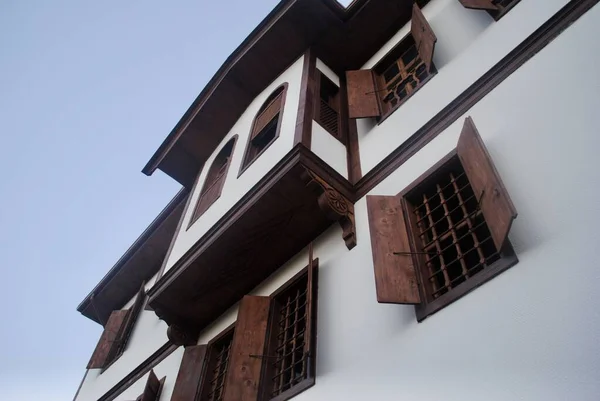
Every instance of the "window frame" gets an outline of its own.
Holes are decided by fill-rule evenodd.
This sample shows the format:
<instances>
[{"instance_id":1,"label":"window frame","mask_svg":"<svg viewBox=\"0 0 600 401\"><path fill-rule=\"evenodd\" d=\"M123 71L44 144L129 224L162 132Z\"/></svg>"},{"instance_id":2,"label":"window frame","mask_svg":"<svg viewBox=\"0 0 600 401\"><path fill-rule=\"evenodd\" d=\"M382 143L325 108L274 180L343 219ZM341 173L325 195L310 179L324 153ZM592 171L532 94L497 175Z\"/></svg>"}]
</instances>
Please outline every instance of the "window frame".
<instances>
[{"instance_id":1,"label":"window frame","mask_svg":"<svg viewBox=\"0 0 600 401\"><path fill-rule=\"evenodd\" d=\"M318 298L316 295L313 301L314 304L311 315L310 330L312 354L307 357L307 374L306 378L274 397L269 396L270 389L267 385L270 381L266 374L270 371L265 367L271 357L264 358L261 370L261 377L259 387L259 395L258 399L262 401L285 401L294 397L315 385L316 381L317 334ZM274 338L277 334L275 329L277 309L275 300L291 288L306 276L307 284L307 303L308 301L308 293L311 289L308 280L308 272L311 265L309 264L302 269L277 289L270 296L269 319L266 334L265 351L265 355L272 355L273 352L272 345ZM319 259L315 258L312 263L313 273L313 281L312 285L316 287L313 294L318 294L318 281Z\"/></svg>"},{"instance_id":2,"label":"window frame","mask_svg":"<svg viewBox=\"0 0 600 401\"><path fill-rule=\"evenodd\" d=\"M231 343L233 343L233 336L235 332L235 328L236 322L233 322L208 342L206 350L206 354L202 371L198 393L195 399L198 401L202 401L203 397L206 397L210 391L209 387L210 383L209 368L211 364L211 358L213 357L214 345L219 342L228 335L231 335ZM223 393L224 395L227 373L231 366L229 359L223 380ZM231 344L229 352L231 353ZM229 354L228 359L232 356Z\"/></svg>"},{"instance_id":3,"label":"window frame","mask_svg":"<svg viewBox=\"0 0 600 401\"><path fill-rule=\"evenodd\" d=\"M191 218L187 226L186 231L190 229L199 218L210 209L215 202L220 198L228 173L235 150L235 147L237 143L238 135L236 134L229 139L219 150L216 154L209 168L202 184L202 188L194 204ZM227 159L222 176L211 177L210 176L214 169L218 156L228 147L231 142L231 150ZM209 183L209 178L219 178L222 177L222 181L219 185L218 192L214 198L209 203L204 210L200 211L200 207L202 203L203 197L216 183L216 179ZM197 183L199 183L202 171L201 169Z\"/></svg>"},{"instance_id":4,"label":"window frame","mask_svg":"<svg viewBox=\"0 0 600 401\"><path fill-rule=\"evenodd\" d=\"M424 274L425 266L416 253L420 251L417 241L413 220L411 216L408 198L420 186L447 165L459 157L456 147L401 191L397 196L401 203L401 211L404 216L409 243L416 275L419 284L418 286L421 302L415 305L415 312L418 323L456 301L508 269L518 263L518 258L508 238L505 242L503 248L498 250L501 259L494 262L480 272L436 299L430 301L426 293Z\"/></svg>"},{"instance_id":5,"label":"window frame","mask_svg":"<svg viewBox=\"0 0 600 401\"><path fill-rule=\"evenodd\" d=\"M263 103L254 117L251 124L245 149L238 175L238 178L274 143L280 134L287 94L288 86L288 82L283 82L274 89ZM257 120L273 100L271 98L273 94L280 90L281 88L281 97L277 121L277 124L274 137L254 155L250 157L250 154L253 149L252 141L260 135L254 135L254 128ZM263 130L271 123L269 122L263 128Z\"/></svg>"}]
</instances>

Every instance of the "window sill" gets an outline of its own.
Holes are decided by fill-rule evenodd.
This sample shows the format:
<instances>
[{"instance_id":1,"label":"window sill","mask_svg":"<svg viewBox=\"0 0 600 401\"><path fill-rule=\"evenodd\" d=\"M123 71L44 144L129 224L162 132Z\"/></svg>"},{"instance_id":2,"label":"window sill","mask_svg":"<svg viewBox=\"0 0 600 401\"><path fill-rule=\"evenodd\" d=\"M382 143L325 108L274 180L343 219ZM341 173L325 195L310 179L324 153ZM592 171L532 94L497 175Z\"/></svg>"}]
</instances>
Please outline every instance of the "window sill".
<instances>
[{"instance_id":1,"label":"window sill","mask_svg":"<svg viewBox=\"0 0 600 401\"><path fill-rule=\"evenodd\" d=\"M293 387L287 390L273 398L267 399L270 401L285 401L290 399L303 392L311 387L315 384L315 377L309 377L300 382Z\"/></svg>"},{"instance_id":2,"label":"window sill","mask_svg":"<svg viewBox=\"0 0 600 401\"><path fill-rule=\"evenodd\" d=\"M518 259L511 245L507 240L506 249L502 251L502 257L497 261L481 272L466 282L438 298L430 303L415 305L415 311L417 319L419 323L429 316L446 307L469 293L508 269L518 263ZM425 295L421 294L422 298Z\"/></svg>"}]
</instances>

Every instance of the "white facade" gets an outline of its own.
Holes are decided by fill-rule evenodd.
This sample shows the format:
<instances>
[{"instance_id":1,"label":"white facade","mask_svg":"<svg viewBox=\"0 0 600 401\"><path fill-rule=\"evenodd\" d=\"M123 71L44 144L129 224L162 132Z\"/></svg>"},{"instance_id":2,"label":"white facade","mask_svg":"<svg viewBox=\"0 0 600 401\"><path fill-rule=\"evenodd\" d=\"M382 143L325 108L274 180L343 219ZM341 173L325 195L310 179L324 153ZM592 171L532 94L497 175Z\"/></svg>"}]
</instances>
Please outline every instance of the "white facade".
<instances>
[{"instance_id":1,"label":"white facade","mask_svg":"<svg viewBox=\"0 0 600 401\"><path fill-rule=\"evenodd\" d=\"M315 241L314 256L319 258L318 337L315 386L293 398L299 401L351 400L569 400L592 401L600 398L600 313L594 309L595 287L600 275L594 253L600 221L600 172L596 155L600 145L600 76L595 69L600 63L600 7L594 7L377 186L369 194L396 195L455 147L466 116L472 116L519 213L509 236L519 261L516 265L418 324L413 306L377 304L365 196L355 203L357 245L349 252L341 238L341 229L335 224ZM357 120L362 171L364 175L562 7L568 0L524 0L497 23L484 11L465 10L457 0L433 0L423 10L438 38L434 60L439 73L379 126L374 119ZM257 97L206 163L166 264L167 270L292 148L297 115L303 60L299 59ZM99 398L167 341L165 324L151 311L142 311L124 355L105 371L89 370L76 400L87 401ZM266 97L283 82L289 83L280 137L236 180L253 118ZM188 229L194 205L212 158L233 135L239 135L221 197ZM317 124L313 123L312 150L343 176L348 178L346 148ZM250 293L254 295L270 295L308 263L306 248ZM160 401L169 401L183 352L181 347L153 368L158 377L167 376ZM236 320L237 309L235 305L200 334L197 344L205 344ZM370 68L411 29L406 25L363 68ZM115 399L133 401L143 390L146 374ZM319 60L316 67L338 85L340 79Z\"/></svg>"}]
</instances>

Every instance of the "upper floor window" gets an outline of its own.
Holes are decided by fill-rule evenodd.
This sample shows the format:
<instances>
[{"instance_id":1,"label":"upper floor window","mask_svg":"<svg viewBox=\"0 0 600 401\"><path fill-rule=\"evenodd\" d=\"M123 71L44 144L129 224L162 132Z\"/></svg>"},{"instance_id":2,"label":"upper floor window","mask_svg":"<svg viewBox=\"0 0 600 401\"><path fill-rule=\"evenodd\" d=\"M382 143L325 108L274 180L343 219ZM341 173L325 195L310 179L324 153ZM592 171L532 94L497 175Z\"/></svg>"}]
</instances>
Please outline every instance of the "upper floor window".
<instances>
[{"instance_id":1,"label":"upper floor window","mask_svg":"<svg viewBox=\"0 0 600 401\"><path fill-rule=\"evenodd\" d=\"M104 330L100 338L88 364L86 369L91 369L100 368L105 369L122 355L126 347L133 330L135 324L146 299L145 288L145 283L142 284L131 307L128 309L117 310L112 312L108 320L104 326Z\"/></svg>"},{"instance_id":2,"label":"upper floor window","mask_svg":"<svg viewBox=\"0 0 600 401\"><path fill-rule=\"evenodd\" d=\"M504 15L521 0L459 0L465 8L486 10L494 19L498 20Z\"/></svg>"},{"instance_id":3,"label":"upper floor window","mask_svg":"<svg viewBox=\"0 0 600 401\"><path fill-rule=\"evenodd\" d=\"M191 220L189 225L191 226L216 200L220 197L236 142L237 136L235 136L221 149L213 161L207 174Z\"/></svg>"},{"instance_id":4,"label":"upper floor window","mask_svg":"<svg viewBox=\"0 0 600 401\"><path fill-rule=\"evenodd\" d=\"M378 302L415 304L417 316L419 321L453 302L516 263L517 259L507 238L513 220L517 213L472 120L467 118L456 149L397 196L367 196L367 202Z\"/></svg>"},{"instance_id":5,"label":"upper floor window","mask_svg":"<svg viewBox=\"0 0 600 401\"><path fill-rule=\"evenodd\" d=\"M272 144L279 135L280 131L287 88L287 83L284 83L273 92L262 105L253 121L250 134L250 138L247 145L241 167L240 174L247 168Z\"/></svg>"},{"instance_id":6,"label":"upper floor window","mask_svg":"<svg viewBox=\"0 0 600 401\"><path fill-rule=\"evenodd\" d=\"M420 88L437 72L433 63L433 57L434 49L437 38L418 6L414 3L411 21L411 33L389 52L373 69L366 70L346 71L349 109L349 118L379 117L386 118Z\"/></svg>"},{"instance_id":7,"label":"upper floor window","mask_svg":"<svg viewBox=\"0 0 600 401\"><path fill-rule=\"evenodd\" d=\"M316 86L319 91L319 101L315 102L314 119L318 123L333 136L341 140L340 123L340 100L339 87L335 84L326 76L324 74L317 70L316 79L317 81Z\"/></svg>"}]
</instances>

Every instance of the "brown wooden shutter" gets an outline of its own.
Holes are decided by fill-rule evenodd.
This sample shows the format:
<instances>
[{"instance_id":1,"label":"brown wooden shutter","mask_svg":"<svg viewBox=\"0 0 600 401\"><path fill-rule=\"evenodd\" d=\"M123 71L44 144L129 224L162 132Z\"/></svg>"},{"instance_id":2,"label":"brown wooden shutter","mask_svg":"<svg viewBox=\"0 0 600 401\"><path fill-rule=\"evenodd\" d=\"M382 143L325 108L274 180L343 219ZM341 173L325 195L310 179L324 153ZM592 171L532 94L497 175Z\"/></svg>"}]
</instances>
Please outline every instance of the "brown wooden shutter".
<instances>
[{"instance_id":1,"label":"brown wooden shutter","mask_svg":"<svg viewBox=\"0 0 600 401\"><path fill-rule=\"evenodd\" d=\"M377 297L377 301L381 303L416 304L420 303L420 297L414 264L411 251L407 228L399 198L394 196L370 196L366 198L371 241ZM408 254L393 254L405 251Z\"/></svg>"},{"instance_id":2,"label":"brown wooden shutter","mask_svg":"<svg viewBox=\"0 0 600 401\"><path fill-rule=\"evenodd\" d=\"M472 187L492 236L496 248L500 250L504 244L513 221L517 216L517 212L485 146L472 119L467 117L457 145L457 153Z\"/></svg>"},{"instance_id":3,"label":"brown wooden shutter","mask_svg":"<svg viewBox=\"0 0 600 401\"><path fill-rule=\"evenodd\" d=\"M318 277L318 259L313 260L312 243L309 246L309 260L307 278L307 302L306 325L305 352L308 356L308 368L309 376L314 377L315 373L316 343L317 331L316 332L317 316Z\"/></svg>"},{"instance_id":4,"label":"brown wooden shutter","mask_svg":"<svg viewBox=\"0 0 600 401\"><path fill-rule=\"evenodd\" d=\"M133 304L129 309L125 320L115 340L115 346L112 348L107 362L111 362L123 352L126 346L128 340L132 332L140 312L143 306L146 297L145 290L145 282L142 282Z\"/></svg>"},{"instance_id":5,"label":"brown wooden shutter","mask_svg":"<svg viewBox=\"0 0 600 401\"><path fill-rule=\"evenodd\" d=\"M350 118L356 118L377 117L381 115L374 77L372 70L355 70L346 72L346 77L348 104Z\"/></svg>"},{"instance_id":6,"label":"brown wooden shutter","mask_svg":"<svg viewBox=\"0 0 600 401\"><path fill-rule=\"evenodd\" d=\"M199 345L186 347L184 353L178 374L175 383L171 401L193 401L199 389L206 356L207 346L205 345Z\"/></svg>"},{"instance_id":7,"label":"brown wooden shutter","mask_svg":"<svg viewBox=\"0 0 600 401\"><path fill-rule=\"evenodd\" d=\"M283 94L283 91L282 91L259 113L255 120L253 129L252 131L251 140L255 138L270 121L280 112Z\"/></svg>"},{"instance_id":8,"label":"brown wooden shutter","mask_svg":"<svg viewBox=\"0 0 600 401\"><path fill-rule=\"evenodd\" d=\"M153 370L151 370L147 379L144 391L141 397L141 401L158 401L161 392L165 377L159 380Z\"/></svg>"},{"instance_id":9,"label":"brown wooden shutter","mask_svg":"<svg viewBox=\"0 0 600 401\"><path fill-rule=\"evenodd\" d=\"M240 303L237 321L232 344L229 366L226 378L223 401L256 401L258 397L259 384L266 340L266 335L270 302L270 297L245 296Z\"/></svg>"},{"instance_id":10,"label":"brown wooden shutter","mask_svg":"<svg viewBox=\"0 0 600 401\"><path fill-rule=\"evenodd\" d=\"M435 44L437 39L435 34L416 3L413 6L413 10L411 22L411 33L415 41L420 57L427 66L430 71L431 69Z\"/></svg>"},{"instance_id":11,"label":"brown wooden shutter","mask_svg":"<svg viewBox=\"0 0 600 401\"><path fill-rule=\"evenodd\" d=\"M88 364L87 369L103 368L110 361L109 358L113 351L113 347L117 347L118 345L117 341L127 317L129 310L118 310L112 312L104 328L103 332Z\"/></svg>"},{"instance_id":12,"label":"brown wooden shutter","mask_svg":"<svg viewBox=\"0 0 600 401\"><path fill-rule=\"evenodd\" d=\"M499 8L494 4L493 4L492 0L459 0L460 2L465 8L474 9L496 10Z\"/></svg>"}]
</instances>

